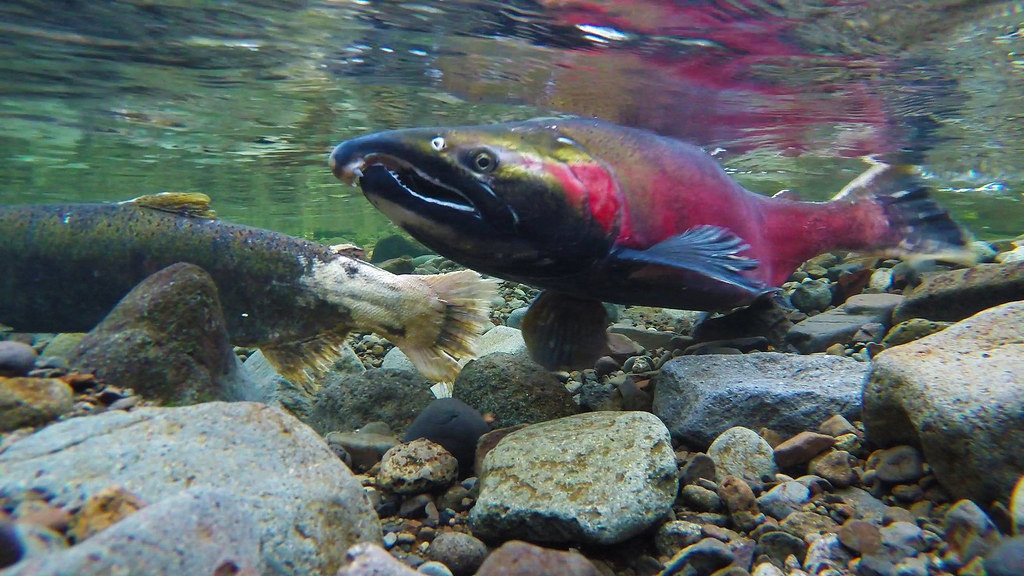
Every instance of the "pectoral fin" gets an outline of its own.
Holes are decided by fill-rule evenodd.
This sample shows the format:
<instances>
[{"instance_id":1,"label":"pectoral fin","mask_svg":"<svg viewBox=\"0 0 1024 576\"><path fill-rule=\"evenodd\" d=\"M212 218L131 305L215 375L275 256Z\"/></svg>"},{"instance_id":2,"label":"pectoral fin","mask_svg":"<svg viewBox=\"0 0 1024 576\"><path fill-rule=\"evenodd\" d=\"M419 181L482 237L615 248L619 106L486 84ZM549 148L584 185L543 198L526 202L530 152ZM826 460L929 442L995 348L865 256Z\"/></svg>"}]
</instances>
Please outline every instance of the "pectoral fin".
<instances>
[{"instance_id":1,"label":"pectoral fin","mask_svg":"<svg viewBox=\"0 0 1024 576\"><path fill-rule=\"evenodd\" d=\"M522 322L522 335L529 351L535 362L550 370L567 369L571 370L592 367L596 360L607 353L607 318L605 308L600 301L580 298L546 291L541 293L531 304Z\"/></svg>"},{"instance_id":2,"label":"pectoral fin","mask_svg":"<svg viewBox=\"0 0 1024 576\"><path fill-rule=\"evenodd\" d=\"M708 225L696 227L674 236L643 250L619 247L612 250L611 256L620 260L646 264L652 264L687 270L701 274L719 281L759 293L765 290L764 285L741 274L742 271L755 269L759 265L759 261L739 254L749 247L744 240L726 228Z\"/></svg>"}]
</instances>

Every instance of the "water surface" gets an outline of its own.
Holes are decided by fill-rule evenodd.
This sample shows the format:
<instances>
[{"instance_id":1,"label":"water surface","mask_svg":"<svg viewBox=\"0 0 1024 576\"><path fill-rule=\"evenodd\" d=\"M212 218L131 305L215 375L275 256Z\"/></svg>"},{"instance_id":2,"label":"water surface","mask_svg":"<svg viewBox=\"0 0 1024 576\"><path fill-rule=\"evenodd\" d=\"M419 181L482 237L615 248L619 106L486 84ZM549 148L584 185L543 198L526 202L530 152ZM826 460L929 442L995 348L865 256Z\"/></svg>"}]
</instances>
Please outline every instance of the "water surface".
<instances>
[{"instance_id":1,"label":"water surface","mask_svg":"<svg viewBox=\"0 0 1024 576\"><path fill-rule=\"evenodd\" d=\"M334 180L326 166L327 153L336 142L369 131L412 126L494 122L565 113L589 115L686 139L711 151L747 188L769 194L788 187L807 199L826 199L864 168L863 154L919 165L955 216L984 239L1008 238L1024 233L1024 9L1021 2L885 1L685 1L553 0L501 2L463 0L408 2L322 0L197 2L174 0L99 2L38 0L0 4L0 203L118 200L167 190L208 192L222 218L312 238L367 244L396 230L353 189Z\"/></svg>"}]
</instances>

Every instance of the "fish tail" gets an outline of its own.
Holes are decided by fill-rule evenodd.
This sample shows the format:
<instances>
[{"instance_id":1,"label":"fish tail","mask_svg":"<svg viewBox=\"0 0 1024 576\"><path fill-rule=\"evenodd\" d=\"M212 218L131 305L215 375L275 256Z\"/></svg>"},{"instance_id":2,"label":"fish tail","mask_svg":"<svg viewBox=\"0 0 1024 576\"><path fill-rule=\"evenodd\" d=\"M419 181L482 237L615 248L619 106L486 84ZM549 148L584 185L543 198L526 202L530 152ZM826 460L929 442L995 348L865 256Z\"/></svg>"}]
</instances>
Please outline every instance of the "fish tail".
<instances>
[{"instance_id":1,"label":"fish tail","mask_svg":"<svg viewBox=\"0 0 1024 576\"><path fill-rule=\"evenodd\" d=\"M877 226L866 226L867 231L876 228L864 240L864 246L850 247L887 256L915 259L934 259L971 265L977 259L967 245L972 239L971 235L951 218L950 213L929 197L929 188L910 166L876 164L841 190L832 203L841 205L852 204L868 214Z\"/></svg>"},{"instance_id":2,"label":"fish tail","mask_svg":"<svg viewBox=\"0 0 1024 576\"><path fill-rule=\"evenodd\" d=\"M411 333L395 342L421 373L429 379L436 381L453 381L461 367L459 361L474 358L477 354L477 338L490 325L489 314L490 303L497 295L497 281L482 278L478 273L468 270L445 274L402 277L419 279L433 290L437 299L444 307L436 325L425 329L418 334Z\"/></svg>"}]
</instances>

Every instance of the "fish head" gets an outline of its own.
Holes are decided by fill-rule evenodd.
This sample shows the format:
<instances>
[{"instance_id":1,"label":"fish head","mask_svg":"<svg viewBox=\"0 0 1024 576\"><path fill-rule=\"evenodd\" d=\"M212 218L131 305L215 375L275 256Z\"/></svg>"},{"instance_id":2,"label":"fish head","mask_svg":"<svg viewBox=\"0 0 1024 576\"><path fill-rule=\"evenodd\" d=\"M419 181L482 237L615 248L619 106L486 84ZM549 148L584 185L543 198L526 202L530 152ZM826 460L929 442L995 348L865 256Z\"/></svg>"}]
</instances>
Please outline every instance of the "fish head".
<instances>
[{"instance_id":1,"label":"fish head","mask_svg":"<svg viewBox=\"0 0 1024 576\"><path fill-rule=\"evenodd\" d=\"M342 181L358 184L369 201L392 221L428 247L461 264L500 277L520 279L538 278L582 271L607 255L617 233L619 213L618 193L614 178L604 164L558 130L557 122L528 122L472 127L406 129L370 134L340 143L330 155L331 170Z\"/></svg>"}]
</instances>

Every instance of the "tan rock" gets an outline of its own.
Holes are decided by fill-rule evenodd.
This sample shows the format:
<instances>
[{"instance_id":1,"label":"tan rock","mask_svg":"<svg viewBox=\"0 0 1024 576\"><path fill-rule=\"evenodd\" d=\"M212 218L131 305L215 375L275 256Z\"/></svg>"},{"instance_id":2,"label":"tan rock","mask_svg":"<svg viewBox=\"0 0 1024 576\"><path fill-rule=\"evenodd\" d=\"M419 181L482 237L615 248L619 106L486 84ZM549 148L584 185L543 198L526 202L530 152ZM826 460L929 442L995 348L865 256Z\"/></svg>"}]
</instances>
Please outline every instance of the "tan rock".
<instances>
[{"instance_id":1,"label":"tan rock","mask_svg":"<svg viewBox=\"0 0 1024 576\"><path fill-rule=\"evenodd\" d=\"M1024 388L1024 300L989 309L928 337L884 351L874 359L863 393L863 416L868 439L874 444L885 447L906 444L919 448L940 482L954 497L971 499L984 505L1008 498L1024 466Z\"/></svg>"}]
</instances>

